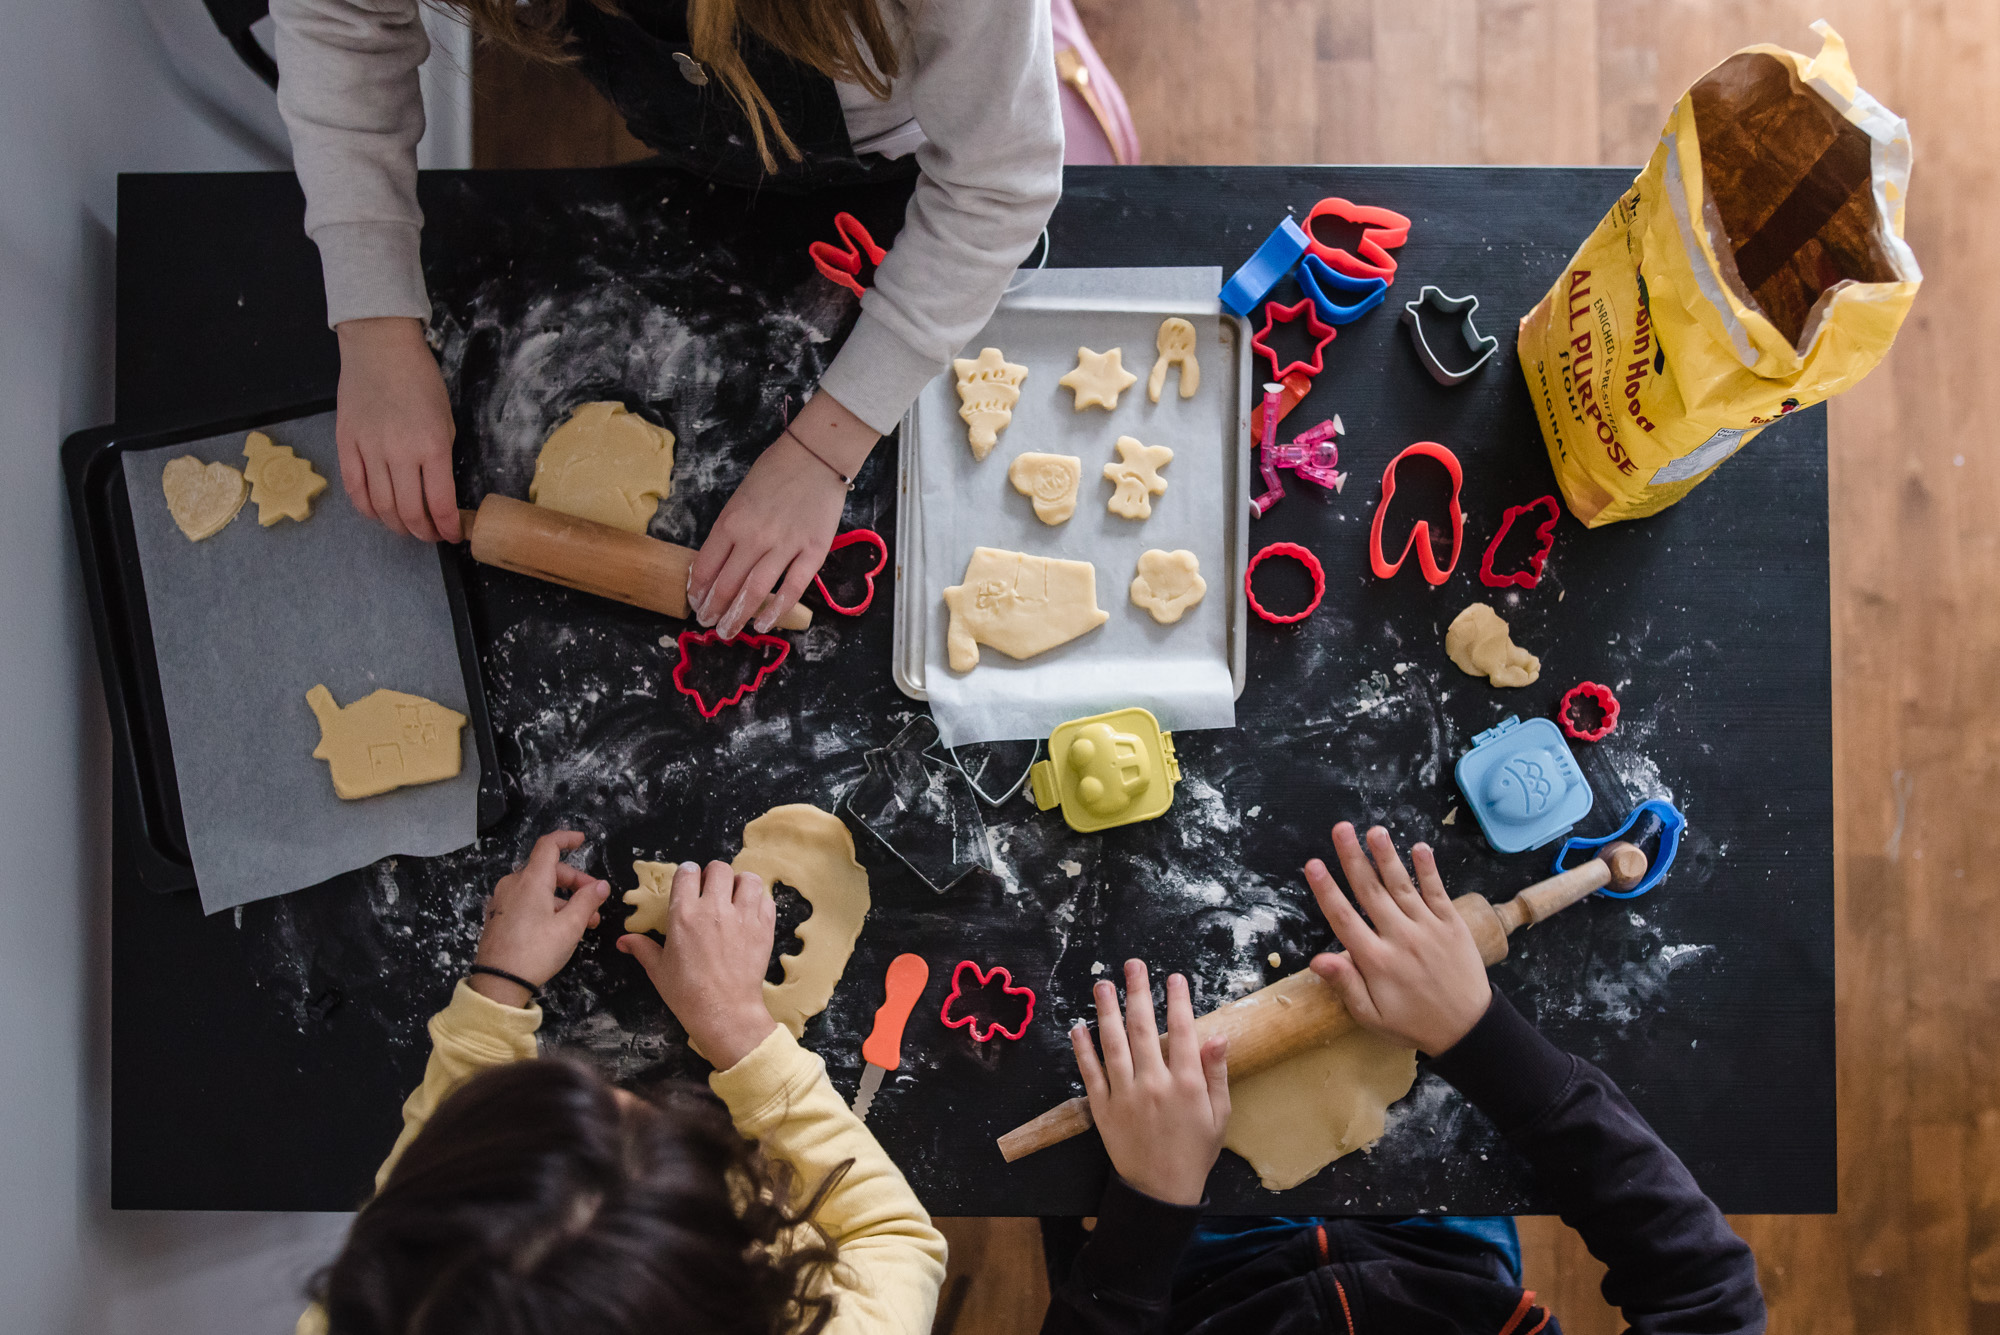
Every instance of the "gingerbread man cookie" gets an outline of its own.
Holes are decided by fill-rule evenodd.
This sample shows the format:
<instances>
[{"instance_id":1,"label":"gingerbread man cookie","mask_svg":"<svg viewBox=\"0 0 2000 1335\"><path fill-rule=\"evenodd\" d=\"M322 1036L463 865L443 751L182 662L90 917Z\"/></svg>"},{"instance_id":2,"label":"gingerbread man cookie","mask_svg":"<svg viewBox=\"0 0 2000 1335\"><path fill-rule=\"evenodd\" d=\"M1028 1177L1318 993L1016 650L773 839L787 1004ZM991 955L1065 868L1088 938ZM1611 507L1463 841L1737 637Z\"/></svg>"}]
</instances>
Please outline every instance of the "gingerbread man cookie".
<instances>
[{"instance_id":1,"label":"gingerbread man cookie","mask_svg":"<svg viewBox=\"0 0 2000 1335\"><path fill-rule=\"evenodd\" d=\"M1147 388L1149 401L1159 403L1169 366L1179 366L1179 398L1191 398L1200 388L1200 368L1196 355L1197 335L1193 324L1180 317L1169 317L1161 325L1156 338L1157 358L1150 371Z\"/></svg>"},{"instance_id":2,"label":"gingerbread man cookie","mask_svg":"<svg viewBox=\"0 0 2000 1335\"><path fill-rule=\"evenodd\" d=\"M1122 367L1122 349L1114 348L1106 353L1098 353L1086 347L1078 347L1078 366L1059 379L1059 384L1074 391L1074 408L1079 411L1092 406L1115 410L1120 394L1139 378Z\"/></svg>"},{"instance_id":3,"label":"gingerbread man cookie","mask_svg":"<svg viewBox=\"0 0 2000 1335\"><path fill-rule=\"evenodd\" d=\"M1173 458L1173 449L1163 446L1147 446L1130 436L1120 436L1115 443L1121 457L1119 462L1106 464L1103 470L1104 477L1115 484L1115 492L1106 504L1111 513L1129 519L1145 519L1151 515L1150 496L1163 495L1169 485L1158 472Z\"/></svg>"}]
</instances>

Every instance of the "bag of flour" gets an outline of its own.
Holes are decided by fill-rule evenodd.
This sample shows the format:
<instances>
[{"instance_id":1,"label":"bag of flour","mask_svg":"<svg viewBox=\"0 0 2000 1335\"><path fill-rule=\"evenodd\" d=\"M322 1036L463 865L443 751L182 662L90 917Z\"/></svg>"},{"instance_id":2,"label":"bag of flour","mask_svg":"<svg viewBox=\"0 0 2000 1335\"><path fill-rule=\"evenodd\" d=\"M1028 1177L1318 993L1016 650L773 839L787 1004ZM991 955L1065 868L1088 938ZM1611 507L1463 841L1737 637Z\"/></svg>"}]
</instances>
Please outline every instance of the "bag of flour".
<instances>
[{"instance_id":1,"label":"bag of flour","mask_svg":"<svg viewBox=\"0 0 2000 1335\"><path fill-rule=\"evenodd\" d=\"M1820 21L1821 51L1812 59L1766 44L1744 48L1706 74L1679 101L1646 168L1593 232L1541 302L1521 322L1517 347L1556 475L1573 514L1590 526L1651 515L1678 500L1771 421L1847 389L1877 364L1892 343L1923 276L1902 234L1911 154L1907 125L1857 86L1840 36Z\"/></svg>"}]
</instances>

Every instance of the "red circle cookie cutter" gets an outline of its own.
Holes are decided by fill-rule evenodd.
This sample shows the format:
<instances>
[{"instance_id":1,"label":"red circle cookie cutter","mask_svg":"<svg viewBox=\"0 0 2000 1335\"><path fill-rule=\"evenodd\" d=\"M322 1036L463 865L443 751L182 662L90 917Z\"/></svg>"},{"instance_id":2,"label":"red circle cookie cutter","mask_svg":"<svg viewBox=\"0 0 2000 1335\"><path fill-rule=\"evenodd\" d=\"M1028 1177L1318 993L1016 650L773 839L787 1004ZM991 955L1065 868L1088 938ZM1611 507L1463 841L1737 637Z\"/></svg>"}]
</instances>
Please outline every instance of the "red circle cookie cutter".
<instances>
[{"instance_id":1,"label":"red circle cookie cutter","mask_svg":"<svg viewBox=\"0 0 2000 1335\"><path fill-rule=\"evenodd\" d=\"M1553 495L1544 495L1524 505L1508 507L1504 512L1501 525L1485 550L1478 576L1485 586L1495 588L1514 586L1531 590L1537 586L1553 546L1556 528L1561 515L1559 503ZM1527 569L1500 575L1493 570L1493 562L1502 542L1517 519L1546 504L1550 517L1537 528L1538 549L1530 556Z\"/></svg>"},{"instance_id":2,"label":"red circle cookie cutter","mask_svg":"<svg viewBox=\"0 0 2000 1335\"><path fill-rule=\"evenodd\" d=\"M940 1012L940 1019L947 1028L970 1027L970 1035L975 1042L986 1043L997 1035L1010 1040L1020 1040L1034 1015L1035 993L1027 987L1014 985L1009 970L1001 965L986 971L969 959L960 962L954 970L951 985ZM970 1014L953 1017L953 1004L961 999L961 977L968 969L973 973L976 987L983 990L996 976L1000 979L1002 995L1027 997L1026 1012L1016 1028L1010 1032L996 1021L986 1024L983 1033L978 1018Z\"/></svg>"},{"instance_id":3,"label":"red circle cookie cutter","mask_svg":"<svg viewBox=\"0 0 2000 1335\"><path fill-rule=\"evenodd\" d=\"M1393 285L1398 262L1387 252L1406 243L1411 223L1406 216L1386 208L1353 204L1344 198L1330 197L1317 202L1308 213L1304 229L1308 238L1308 252L1339 272L1353 278L1378 278ZM1323 216L1330 216L1365 228L1356 245L1357 254L1319 242L1313 233L1313 220Z\"/></svg>"},{"instance_id":4,"label":"red circle cookie cutter","mask_svg":"<svg viewBox=\"0 0 2000 1335\"><path fill-rule=\"evenodd\" d=\"M1319 560L1307 549L1294 543L1280 542L1266 546L1255 554L1247 565L1244 578L1245 593L1250 607L1261 619L1273 624L1291 624L1301 621L1312 614L1322 602L1326 587L1324 570ZM1313 598L1303 610L1291 615L1278 615L1267 610L1256 598L1252 584L1255 571L1264 560L1273 556L1288 557L1299 561L1306 566L1314 585Z\"/></svg>"},{"instance_id":5,"label":"red circle cookie cutter","mask_svg":"<svg viewBox=\"0 0 2000 1335\"><path fill-rule=\"evenodd\" d=\"M1601 740L1613 731L1620 713L1620 704L1609 688L1591 681L1584 681L1573 687L1562 696L1557 713L1557 720L1563 732L1572 739L1593 743ZM1597 728L1586 731L1578 728L1571 716L1572 707L1578 699L1586 696L1591 698L1602 711L1602 720Z\"/></svg>"},{"instance_id":6,"label":"red circle cookie cutter","mask_svg":"<svg viewBox=\"0 0 2000 1335\"><path fill-rule=\"evenodd\" d=\"M717 631L682 631L676 639L680 657L671 674L672 683L679 692L691 698L702 718L714 718L726 707L738 704L748 695L758 690L764 682L788 657L790 644L782 637L745 632L726 642ZM710 704L697 689L687 684L684 676L690 661L690 646L716 643L747 644L762 648L776 645L779 651L775 658L759 666L751 678L738 686L735 692Z\"/></svg>"},{"instance_id":7,"label":"red circle cookie cutter","mask_svg":"<svg viewBox=\"0 0 2000 1335\"><path fill-rule=\"evenodd\" d=\"M829 610L843 616L859 616L869 608L876 593L875 576L885 568L888 558L886 543L878 533L866 528L859 528L837 535L830 545L828 555L857 543L865 543L876 548L877 558L873 566L862 575L867 594L858 604L850 606L839 603L828 589L823 577L823 569L815 574L813 582Z\"/></svg>"},{"instance_id":8,"label":"red circle cookie cutter","mask_svg":"<svg viewBox=\"0 0 2000 1335\"><path fill-rule=\"evenodd\" d=\"M1320 319L1312 302L1309 298L1287 308L1274 300L1265 304L1265 323L1251 338L1251 348L1265 355L1272 366L1272 379L1281 382L1297 372L1313 378L1323 371L1323 349L1336 337L1337 329ZM1313 349L1311 363L1298 359L1279 370L1276 352L1265 341L1278 323L1290 324L1301 316L1305 317L1311 337L1318 340Z\"/></svg>"},{"instance_id":9,"label":"red circle cookie cutter","mask_svg":"<svg viewBox=\"0 0 2000 1335\"><path fill-rule=\"evenodd\" d=\"M1444 584L1454 569L1460 553L1464 528L1464 517L1460 499L1463 479L1462 468L1451 450L1437 442L1419 441L1409 446L1391 460L1384 470L1382 494L1375 511L1369 538L1371 568L1378 578L1387 579L1398 573L1414 547L1423 577L1433 586ZM1385 559L1381 544L1382 532L1390 500L1394 495L1396 469L1401 462L1414 454L1434 459L1446 468L1452 483L1449 511L1452 527L1450 558L1442 568L1436 564L1428 520L1417 520L1401 553L1393 564Z\"/></svg>"}]
</instances>

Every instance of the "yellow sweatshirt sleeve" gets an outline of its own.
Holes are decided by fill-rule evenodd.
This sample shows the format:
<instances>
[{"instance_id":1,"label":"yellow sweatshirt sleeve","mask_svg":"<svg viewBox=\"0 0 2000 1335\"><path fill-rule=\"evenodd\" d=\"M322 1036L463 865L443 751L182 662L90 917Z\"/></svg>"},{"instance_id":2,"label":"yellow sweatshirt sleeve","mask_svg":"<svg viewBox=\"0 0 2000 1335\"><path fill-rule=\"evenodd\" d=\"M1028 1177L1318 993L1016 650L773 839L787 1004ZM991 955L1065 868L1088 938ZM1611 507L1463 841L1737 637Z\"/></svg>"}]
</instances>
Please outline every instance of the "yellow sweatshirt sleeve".
<instances>
[{"instance_id":1,"label":"yellow sweatshirt sleeve","mask_svg":"<svg viewBox=\"0 0 2000 1335\"><path fill-rule=\"evenodd\" d=\"M895 1164L831 1086L820 1057L800 1047L783 1026L776 1026L759 1046L731 1068L711 1074L710 1085L727 1106L741 1135L759 1141L767 1154L793 1165L799 1194L809 1196L833 1169L852 1159L853 1165L815 1217L839 1246L836 1309L828 1335L858 1335L859 1331L929 1333L945 1271L946 1245Z\"/></svg>"}]
</instances>

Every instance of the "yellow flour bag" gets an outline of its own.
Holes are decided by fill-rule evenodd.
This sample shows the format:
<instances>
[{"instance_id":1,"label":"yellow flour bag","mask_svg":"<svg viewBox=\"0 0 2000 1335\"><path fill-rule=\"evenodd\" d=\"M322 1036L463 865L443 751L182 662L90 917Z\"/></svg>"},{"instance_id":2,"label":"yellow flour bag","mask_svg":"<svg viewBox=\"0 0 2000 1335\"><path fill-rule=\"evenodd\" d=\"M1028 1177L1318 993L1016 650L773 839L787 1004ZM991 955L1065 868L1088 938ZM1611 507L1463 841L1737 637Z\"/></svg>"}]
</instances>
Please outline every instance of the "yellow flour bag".
<instances>
[{"instance_id":1,"label":"yellow flour bag","mask_svg":"<svg viewBox=\"0 0 2000 1335\"><path fill-rule=\"evenodd\" d=\"M1820 21L1821 51L1811 59L1771 45L1745 47L1706 74L1679 101L1646 168L1593 232L1541 302L1521 322L1517 346L1555 472L1573 514L1590 526L1651 515L1677 501L1767 424L1846 389L1873 368L1890 346L1923 276L1902 234L1911 154L1907 125L1857 86L1840 36Z\"/></svg>"}]
</instances>

